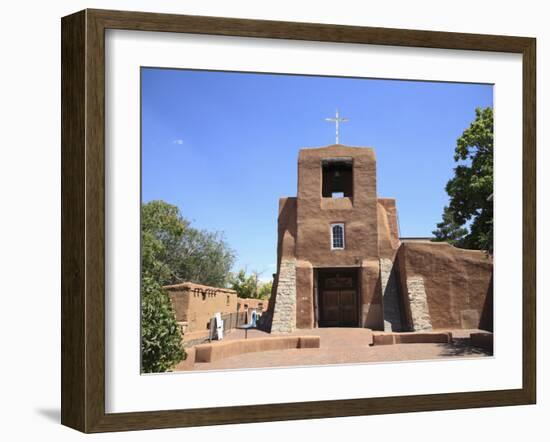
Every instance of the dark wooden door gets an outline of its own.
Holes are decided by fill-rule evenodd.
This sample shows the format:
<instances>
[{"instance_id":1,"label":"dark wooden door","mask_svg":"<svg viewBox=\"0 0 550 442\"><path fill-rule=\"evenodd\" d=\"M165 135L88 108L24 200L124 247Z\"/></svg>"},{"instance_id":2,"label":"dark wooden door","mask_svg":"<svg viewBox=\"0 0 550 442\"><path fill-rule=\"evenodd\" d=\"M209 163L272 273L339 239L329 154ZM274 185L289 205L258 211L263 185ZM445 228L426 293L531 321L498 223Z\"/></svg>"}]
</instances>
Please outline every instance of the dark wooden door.
<instances>
[{"instance_id":1,"label":"dark wooden door","mask_svg":"<svg viewBox=\"0 0 550 442\"><path fill-rule=\"evenodd\" d=\"M320 311L319 326L324 327L354 327L358 326L358 306L356 276L355 272L323 272L319 274L319 303Z\"/></svg>"},{"instance_id":2,"label":"dark wooden door","mask_svg":"<svg viewBox=\"0 0 550 442\"><path fill-rule=\"evenodd\" d=\"M340 322L340 292L336 290L323 290L322 293L322 298L321 302L322 306L321 315L321 320L322 326L338 326Z\"/></svg>"}]
</instances>

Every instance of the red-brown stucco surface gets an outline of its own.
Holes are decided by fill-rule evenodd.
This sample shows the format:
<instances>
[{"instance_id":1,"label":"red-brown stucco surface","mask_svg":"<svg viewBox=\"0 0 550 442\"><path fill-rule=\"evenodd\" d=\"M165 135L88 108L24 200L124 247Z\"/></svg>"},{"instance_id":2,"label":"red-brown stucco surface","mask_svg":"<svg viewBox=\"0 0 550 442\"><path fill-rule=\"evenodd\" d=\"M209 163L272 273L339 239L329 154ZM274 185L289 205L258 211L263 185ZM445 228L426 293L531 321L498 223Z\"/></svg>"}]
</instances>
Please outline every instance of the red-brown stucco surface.
<instances>
[{"instance_id":1,"label":"red-brown stucco surface","mask_svg":"<svg viewBox=\"0 0 550 442\"><path fill-rule=\"evenodd\" d=\"M207 331L209 322L216 313L226 314L238 311L238 301L237 294L234 290L223 288L207 286L188 282L166 286L163 288L168 292L174 309L177 323L186 323L185 328L186 332L192 332Z\"/></svg>"},{"instance_id":2,"label":"red-brown stucco surface","mask_svg":"<svg viewBox=\"0 0 550 442\"><path fill-rule=\"evenodd\" d=\"M319 306L317 280L319 270L330 268L356 268L358 273L358 307L359 327L385 330L385 311L392 296L386 297L387 285L396 286L398 305L392 311L400 310L402 330L413 330L407 281L408 276L422 277L424 283L426 300L433 328L481 328L492 331L492 260L482 252L458 249L449 245L429 243L400 243L396 199L377 196L376 157L373 148L332 145L326 147L301 149L298 160L298 188L296 197L282 197L279 202L277 265L267 319L272 320L276 308L281 262L291 262L295 271L295 328L310 329L318 326ZM340 198L323 197L323 162L344 160L352 164L353 195ZM332 250L330 228L333 223L345 224L345 249ZM388 281L388 276L398 279L393 285Z\"/></svg>"},{"instance_id":3,"label":"red-brown stucco surface","mask_svg":"<svg viewBox=\"0 0 550 442\"><path fill-rule=\"evenodd\" d=\"M397 213L396 200L393 198L378 198L377 208L378 216L378 249L380 257L393 259L400 244L399 237L399 229L397 219Z\"/></svg>"},{"instance_id":4,"label":"red-brown stucco surface","mask_svg":"<svg viewBox=\"0 0 550 442\"><path fill-rule=\"evenodd\" d=\"M279 205L277 259L279 269L282 258L296 260L296 320L296 328L310 328L315 327L314 268L343 267L354 267L359 269L361 289L362 322L365 327L380 328L383 322L379 278L379 224L382 224L384 254L391 256L399 243L395 204L395 200L389 199L378 200L376 186L376 161L374 149L368 148L334 145L326 147L302 149L299 154L298 165L298 196L280 198ZM322 161L334 158L352 159L353 164L353 196L335 199L322 197ZM334 223L342 223L346 225L345 236L346 246L344 250L331 250L330 237L330 226ZM273 315L275 296L270 301L270 315ZM274 279L273 296L277 293L277 278ZM384 208L383 214L378 211L378 205Z\"/></svg>"},{"instance_id":5,"label":"red-brown stucco surface","mask_svg":"<svg viewBox=\"0 0 550 442\"><path fill-rule=\"evenodd\" d=\"M295 256L299 260L309 261L313 267L328 267L337 263L341 266L357 266L361 260L378 259L378 242L376 172L376 161L373 149L334 145L329 147L304 149L300 150L298 162L298 179L297 232ZM351 158L353 162L353 198L323 198L321 193L322 159ZM344 250L334 250L331 254L330 230L331 223L344 223L346 227L345 232L346 246Z\"/></svg>"},{"instance_id":6,"label":"red-brown stucco surface","mask_svg":"<svg viewBox=\"0 0 550 442\"><path fill-rule=\"evenodd\" d=\"M492 258L485 252L481 251L460 249L445 243L425 243L403 242L398 252L397 259L401 284L401 293L405 296L404 305L407 306L407 278L414 276L420 276L424 281L425 288L432 325L433 329L458 328L477 328L492 331L492 286L493 264ZM410 322L410 308L406 308L406 313Z\"/></svg>"}]
</instances>

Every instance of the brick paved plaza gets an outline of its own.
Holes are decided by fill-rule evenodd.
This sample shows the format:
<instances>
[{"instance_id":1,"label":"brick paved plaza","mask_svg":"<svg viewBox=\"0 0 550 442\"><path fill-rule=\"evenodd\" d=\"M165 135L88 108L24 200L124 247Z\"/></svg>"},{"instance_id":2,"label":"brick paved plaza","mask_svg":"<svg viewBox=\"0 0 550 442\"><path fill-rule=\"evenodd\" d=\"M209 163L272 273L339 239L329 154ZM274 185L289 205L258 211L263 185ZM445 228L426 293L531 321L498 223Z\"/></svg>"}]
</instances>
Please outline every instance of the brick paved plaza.
<instances>
[{"instance_id":1,"label":"brick paved plaza","mask_svg":"<svg viewBox=\"0 0 550 442\"><path fill-rule=\"evenodd\" d=\"M378 362L382 362L481 357L490 356L491 353L481 348L472 346L467 339L470 333L478 330L446 330L452 332L453 340L452 344L434 344L430 343L383 345L369 346L372 342L372 331L368 329L348 328L318 328L309 330L300 330L291 334L303 336L307 335L320 336L321 342L320 348L295 349L268 351L243 354L208 363L192 363L194 359L193 348L188 349L188 360L179 364L174 370L209 370L295 366ZM225 341L244 339L244 332L240 330L235 330L226 336ZM248 331L248 339L263 337L269 340L272 335L256 330Z\"/></svg>"}]
</instances>

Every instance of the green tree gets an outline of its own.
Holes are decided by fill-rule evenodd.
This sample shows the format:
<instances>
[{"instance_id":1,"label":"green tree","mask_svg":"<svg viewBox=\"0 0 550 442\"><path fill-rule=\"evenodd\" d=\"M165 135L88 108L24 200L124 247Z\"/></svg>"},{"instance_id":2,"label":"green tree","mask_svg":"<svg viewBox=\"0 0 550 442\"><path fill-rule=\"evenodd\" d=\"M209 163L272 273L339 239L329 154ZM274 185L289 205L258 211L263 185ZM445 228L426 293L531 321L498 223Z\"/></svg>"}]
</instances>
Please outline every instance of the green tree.
<instances>
[{"instance_id":1,"label":"green tree","mask_svg":"<svg viewBox=\"0 0 550 442\"><path fill-rule=\"evenodd\" d=\"M248 276L246 269L242 269L235 273L231 273L229 279L229 286L234 290L235 290L240 298L245 298L266 299L270 297L272 288L272 281L262 283L259 278L261 272L253 271Z\"/></svg>"},{"instance_id":2,"label":"green tree","mask_svg":"<svg viewBox=\"0 0 550 442\"><path fill-rule=\"evenodd\" d=\"M178 208L163 201L152 201L142 206L142 215L141 219L142 233L142 275L150 277L161 285L173 283L176 277L173 264L180 244L186 231L189 227L189 222L182 217Z\"/></svg>"},{"instance_id":3,"label":"green tree","mask_svg":"<svg viewBox=\"0 0 550 442\"><path fill-rule=\"evenodd\" d=\"M211 232L191 228L187 228L173 258L172 263L174 282L186 281L190 281L206 285L224 287L228 284L230 270L235 260L235 253L229 246L225 240L223 234L219 232Z\"/></svg>"},{"instance_id":4,"label":"green tree","mask_svg":"<svg viewBox=\"0 0 550 442\"><path fill-rule=\"evenodd\" d=\"M242 269L235 274L231 274L229 280L229 284L231 288L237 292L238 297L243 298L257 298L258 290L258 276L255 272L248 276L247 277L246 270Z\"/></svg>"},{"instance_id":5,"label":"green tree","mask_svg":"<svg viewBox=\"0 0 550 442\"><path fill-rule=\"evenodd\" d=\"M147 273L162 285L174 284L185 281L215 286L225 286L228 281L229 272L235 260L235 253L227 244L222 233L218 232L210 232L191 227L190 222L183 217L177 207L162 201L153 201L143 205L142 210L142 271Z\"/></svg>"},{"instance_id":6,"label":"green tree","mask_svg":"<svg viewBox=\"0 0 550 442\"><path fill-rule=\"evenodd\" d=\"M273 281L269 281L260 285L258 292L258 298L261 299L269 299L271 295Z\"/></svg>"},{"instance_id":7,"label":"green tree","mask_svg":"<svg viewBox=\"0 0 550 442\"><path fill-rule=\"evenodd\" d=\"M432 241L441 242L446 242L459 247L469 231L455 220L453 212L448 207L444 207L443 220L437 224L437 229L432 232L435 237Z\"/></svg>"},{"instance_id":8,"label":"green tree","mask_svg":"<svg viewBox=\"0 0 550 442\"><path fill-rule=\"evenodd\" d=\"M457 140L454 158L458 164L454 170L454 177L446 184L446 190L450 198L448 210L444 212L442 227L435 231L436 236L444 237L446 233L442 229L450 228L445 220L445 214L458 227L468 228L468 232L456 242L459 247L487 250L492 253L493 235L493 203L492 199L493 189L493 109L489 107L484 109L476 108L476 118Z\"/></svg>"},{"instance_id":9,"label":"green tree","mask_svg":"<svg viewBox=\"0 0 550 442\"><path fill-rule=\"evenodd\" d=\"M172 280L173 274L169 264L169 257L182 237L184 231L188 224L182 219L177 208L161 201L154 201L142 206L142 235L141 324L141 370L146 373L155 372L163 372L171 368L186 357L185 352L181 344L181 335L168 294L161 287Z\"/></svg>"},{"instance_id":10,"label":"green tree","mask_svg":"<svg viewBox=\"0 0 550 442\"><path fill-rule=\"evenodd\" d=\"M192 228L189 222L181 214L178 208L163 201L153 201L142 205L142 246L141 317L141 332L142 372L160 372L168 370L185 358L185 352L181 345L181 335L169 296L161 287L165 285L188 281L210 285L225 286L229 272L234 260L234 253L227 245L221 233L213 233Z\"/></svg>"},{"instance_id":11,"label":"green tree","mask_svg":"<svg viewBox=\"0 0 550 442\"><path fill-rule=\"evenodd\" d=\"M159 284L150 277L142 277L141 292L141 370L146 373L167 371L187 356L181 344L181 335L169 297Z\"/></svg>"}]
</instances>

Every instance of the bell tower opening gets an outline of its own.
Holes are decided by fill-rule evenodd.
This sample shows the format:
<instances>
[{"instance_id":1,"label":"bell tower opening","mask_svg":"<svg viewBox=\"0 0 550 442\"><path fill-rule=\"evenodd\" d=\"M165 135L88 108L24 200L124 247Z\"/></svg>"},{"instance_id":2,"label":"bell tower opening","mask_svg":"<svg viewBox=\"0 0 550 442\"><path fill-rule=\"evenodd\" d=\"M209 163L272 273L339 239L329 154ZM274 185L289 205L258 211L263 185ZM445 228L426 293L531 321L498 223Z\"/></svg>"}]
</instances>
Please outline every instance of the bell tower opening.
<instances>
[{"instance_id":1,"label":"bell tower opening","mask_svg":"<svg viewBox=\"0 0 550 442\"><path fill-rule=\"evenodd\" d=\"M322 160L322 198L334 198L353 197L353 158L333 158Z\"/></svg>"}]
</instances>

